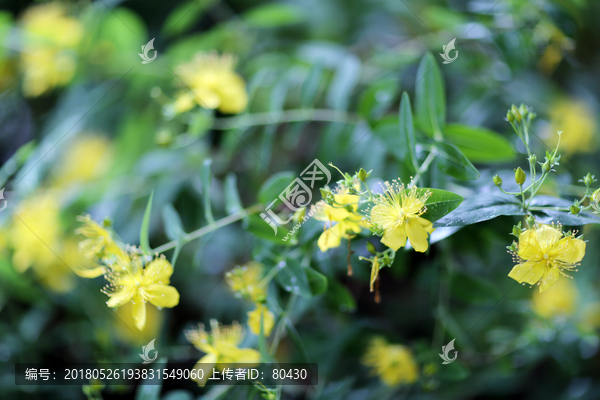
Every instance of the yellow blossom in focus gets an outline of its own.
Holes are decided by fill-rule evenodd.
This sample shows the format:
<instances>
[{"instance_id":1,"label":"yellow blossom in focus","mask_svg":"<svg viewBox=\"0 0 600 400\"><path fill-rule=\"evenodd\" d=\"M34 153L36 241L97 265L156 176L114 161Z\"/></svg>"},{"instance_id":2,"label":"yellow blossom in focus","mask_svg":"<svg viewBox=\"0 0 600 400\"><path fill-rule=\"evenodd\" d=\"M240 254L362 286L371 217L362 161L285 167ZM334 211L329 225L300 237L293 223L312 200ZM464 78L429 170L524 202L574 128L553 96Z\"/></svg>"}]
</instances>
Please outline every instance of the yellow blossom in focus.
<instances>
[{"instance_id":1,"label":"yellow blossom in focus","mask_svg":"<svg viewBox=\"0 0 600 400\"><path fill-rule=\"evenodd\" d=\"M328 249L340 246L342 237L346 239L350 237L352 233L360 233L363 227L362 216L357 213L358 203L360 198L358 195L344 194L334 194L334 204L330 205L326 204L322 210L316 214L316 220L324 221L328 223L326 228L319 238L317 244L322 252L326 252ZM332 222L337 222L334 226ZM346 208L350 207L351 211Z\"/></svg>"},{"instance_id":2,"label":"yellow blossom in focus","mask_svg":"<svg viewBox=\"0 0 600 400\"><path fill-rule=\"evenodd\" d=\"M416 252L425 252L428 248L428 235L435 230L431 222L421 217L426 211L425 204L431 193L427 191L423 192L414 186L408 189L399 183L390 184L386 182L384 195L379 195L375 200L376 205L371 210L369 220L374 226L382 228L384 232L381 242L395 251L405 246L408 239Z\"/></svg>"},{"instance_id":3,"label":"yellow blossom in focus","mask_svg":"<svg viewBox=\"0 0 600 400\"><path fill-rule=\"evenodd\" d=\"M217 109L222 112L232 114L240 113L246 109L248 100L244 79L234 71L235 59L232 55L219 55L215 53L199 53L190 62L180 65L176 70L177 75L183 82L181 91L176 97L174 105L175 113L182 113L191 109L196 105L209 109Z\"/></svg>"},{"instance_id":4,"label":"yellow blossom in focus","mask_svg":"<svg viewBox=\"0 0 600 400\"><path fill-rule=\"evenodd\" d=\"M130 259L116 258L117 268L111 268L107 275L110 285L110 291L104 291L110 298L107 303L109 307L114 308L132 302L132 315L136 326L139 330L143 329L146 323L146 301L158 307L175 307L179 302L179 293L175 288L169 285L173 269L172 265L163 258L156 258L144 266L144 256L133 253Z\"/></svg>"},{"instance_id":5,"label":"yellow blossom in focus","mask_svg":"<svg viewBox=\"0 0 600 400\"><path fill-rule=\"evenodd\" d=\"M563 236L563 232L558 228L548 225L537 225L533 228L527 229L519 235L518 252L514 255L518 258L519 264L514 266L508 276L521 283L538 284L542 293L557 282L563 270L574 270L585 254L586 243L582 240L571 236Z\"/></svg>"},{"instance_id":6,"label":"yellow blossom in focus","mask_svg":"<svg viewBox=\"0 0 600 400\"><path fill-rule=\"evenodd\" d=\"M250 262L246 265L242 266L237 266L225 274L226 280L229 285L237 294L246 299L255 302L263 302L266 297L266 288L260 285L263 273L263 265L257 262Z\"/></svg>"},{"instance_id":7,"label":"yellow blossom in focus","mask_svg":"<svg viewBox=\"0 0 600 400\"><path fill-rule=\"evenodd\" d=\"M204 386L207 380L212 375L212 368L218 364L222 366L234 363L250 363L252 364L260 362L260 353L256 350L248 348L238 348L245 334L244 328L235 322L229 326L219 325L216 320L210 320L211 332L206 332L203 325L199 325L198 329L187 331L185 333L187 340L197 348L206 354L197 363L193 369L201 369L204 371L203 378L195 380L200 386Z\"/></svg>"},{"instance_id":8,"label":"yellow blossom in focus","mask_svg":"<svg viewBox=\"0 0 600 400\"><path fill-rule=\"evenodd\" d=\"M373 375L377 375L386 385L391 387L402 384L410 384L416 382L419 376L418 367L409 349L404 346L396 344L388 344L385 339L377 337L372 340L362 359L362 363L372 369Z\"/></svg>"},{"instance_id":9,"label":"yellow blossom in focus","mask_svg":"<svg viewBox=\"0 0 600 400\"><path fill-rule=\"evenodd\" d=\"M531 306L534 312L542 317L547 318L563 315L571 315L575 308L577 301L577 288L571 279L561 279L552 287L548 290L543 292L534 292Z\"/></svg>"},{"instance_id":10,"label":"yellow blossom in focus","mask_svg":"<svg viewBox=\"0 0 600 400\"><path fill-rule=\"evenodd\" d=\"M66 85L73 79L77 65L77 56L76 49L83 37L83 27L77 19L66 15L66 11L63 4L56 2L31 7L26 10L21 20L21 25L24 33L22 50L20 62L23 75L23 93L29 97L37 97L56 87Z\"/></svg>"},{"instance_id":11,"label":"yellow blossom in focus","mask_svg":"<svg viewBox=\"0 0 600 400\"><path fill-rule=\"evenodd\" d=\"M67 147L54 174L55 185L60 186L88 182L102 176L106 171L109 165L111 149L109 140L101 136L90 135L86 135L78 138Z\"/></svg>"},{"instance_id":12,"label":"yellow blossom in focus","mask_svg":"<svg viewBox=\"0 0 600 400\"><path fill-rule=\"evenodd\" d=\"M583 101L571 99L563 99L554 103L549 110L550 117L551 119L547 144L552 147L555 147L560 137L555 133L561 130L560 147L562 152L567 155L577 153L586 153L593 152L596 148L596 144L595 137L597 128L596 123L596 117L588 105Z\"/></svg>"},{"instance_id":13,"label":"yellow blossom in focus","mask_svg":"<svg viewBox=\"0 0 600 400\"><path fill-rule=\"evenodd\" d=\"M261 326L261 317L263 324L263 332L265 337L269 336L275 323L275 317L273 313L263 304L258 303L254 310L248 313L248 324L251 330L254 334L259 335Z\"/></svg>"}]
</instances>

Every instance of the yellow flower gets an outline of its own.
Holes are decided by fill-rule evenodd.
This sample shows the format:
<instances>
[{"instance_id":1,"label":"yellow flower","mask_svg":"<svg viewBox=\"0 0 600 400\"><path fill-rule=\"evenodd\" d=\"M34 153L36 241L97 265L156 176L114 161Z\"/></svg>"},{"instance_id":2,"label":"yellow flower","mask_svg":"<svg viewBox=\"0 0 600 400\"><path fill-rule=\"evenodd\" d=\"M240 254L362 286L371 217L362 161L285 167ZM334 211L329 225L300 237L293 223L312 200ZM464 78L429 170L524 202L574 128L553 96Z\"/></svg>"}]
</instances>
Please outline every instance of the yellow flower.
<instances>
[{"instance_id":1,"label":"yellow flower","mask_svg":"<svg viewBox=\"0 0 600 400\"><path fill-rule=\"evenodd\" d=\"M154 338L158 338L164 319L163 313L151 304L146 304L146 323L142 330L138 330L134 328L135 322L133 318L133 304L128 303L118 308L117 313L117 318L113 318L114 331L121 340L134 345L144 345Z\"/></svg>"},{"instance_id":2,"label":"yellow flower","mask_svg":"<svg viewBox=\"0 0 600 400\"><path fill-rule=\"evenodd\" d=\"M593 152L596 148L596 144L595 137L597 128L595 115L588 105L583 101L571 99L564 99L556 102L550 109L551 122L550 124L548 145L555 147L558 141L557 131L562 131L560 144L560 148L564 154L585 153Z\"/></svg>"},{"instance_id":3,"label":"yellow flower","mask_svg":"<svg viewBox=\"0 0 600 400\"><path fill-rule=\"evenodd\" d=\"M417 365L409 349L404 346L395 344L388 344L385 339L377 337L372 340L362 360L363 364L371 368L373 375L377 375L387 386L395 386L401 384L410 384L415 382L418 378L419 374Z\"/></svg>"},{"instance_id":4,"label":"yellow flower","mask_svg":"<svg viewBox=\"0 0 600 400\"><path fill-rule=\"evenodd\" d=\"M250 262L246 265L242 266L237 266L230 271L226 273L226 280L230 287L240 296L248 300L255 302L263 302L266 297L266 288L260 285L263 273L263 265L257 262Z\"/></svg>"},{"instance_id":5,"label":"yellow flower","mask_svg":"<svg viewBox=\"0 0 600 400\"><path fill-rule=\"evenodd\" d=\"M86 237L79 245L82 253L88 258L103 260L112 260L116 258L121 258L127 261L128 257L115 241L109 231L105 229L98 224L88 215L84 215L77 218L83 225L78 229L75 232ZM96 276L82 276L91 278ZM121 264L114 264L116 266Z\"/></svg>"},{"instance_id":6,"label":"yellow flower","mask_svg":"<svg viewBox=\"0 0 600 400\"><path fill-rule=\"evenodd\" d=\"M86 135L76 139L65 151L60 163L54 173L55 184L59 186L79 183L88 182L101 176L105 173L109 165L110 157L110 142L105 138L101 136L91 135Z\"/></svg>"},{"instance_id":7,"label":"yellow flower","mask_svg":"<svg viewBox=\"0 0 600 400\"><path fill-rule=\"evenodd\" d=\"M275 317L273 313L263 304L258 303L253 311L247 313L248 315L248 324L251 330L254 334L259 335L261 326L261 316L263 320L263 328L264 336L267 337L269 336L275 323Z\"/></svg>"},{"instance_id":8,"label":"yellow flower","mask_svg":"<svg viewBox=\"0 0 600 400\"><path fill-rule=\"evenodd\" d=\"M325 205L323 210L316 214L316 219L328 222L327 227L318 239L318 246L322 252L326 252L328 249L338 247L341 243L342 238L348 239L352 234L360 233L363 227L362 216L357 213L358 204L360 197L355 195L351 195L347 194L334 194L334 205ZM351 211L345 207L350 206ZM337 222L333 227L332 222Z\"/></svg>"},{"instance_id":9,"label":"yellow flower","mask_svg":"<svg viewBox=\"0 0 600 400\"><path fill-rule=\"evenodd\" d=\"M194 367L194 369L202 369L204 372L204 378L195 380L200 386L204 386L208 378L212 373L212 368L218 364L223 365L234 363L260 363L260 353L254 349L246 348L239 348L239 345L244 338L245 332L242 326L235 322L229 326L219 325L215 319L210 321L211 329L210 333L206 332L203 325L199 325L198 329L185 332L187 340L207 355L200 359Z\"/></svg>"},{"instance_id":10,"label":"yellow flower","mask_svg":"<svg viewBox=\"0 0 600 400\"><path fill-rule=\"evenodd\" d=\"M550 289L544 292L534 292L531 306L534 312L542 317L547 318L563 315L572 315L577 301L577 290L575 285L571 279L561 279Z\"/></svg>"},{"instance_id":11,"label":"yellow flower","mask_svg":"<svg viewBox=\"0 0 600 400\"><path fill-rule=\"evenodd\" d=\"M386 186L384 194L377 197L375 201L376 205L371 210L369 219L372 224L383 229L384 233L381 242L395 251L406 245L407 237L416 252L425 252L428 247L428 235L435 231L431 222L421 217L426 210L425 204L430 195L429 191L422 192L415 186L405 190L404 185L396 182L392 185L386 182Z\"/></svg>"},{"instance_id":12,"label":"yellow flower","mask_svg":"<svg viewBox=\"0 0 600 400\"><path fill-rule=\"evenodd\" d=\"M131 261L119 258L115 261L120 267L111 270L107 275L112 291L104 291L110 298L107 303L109 307L114 308L132 302L132 315L136 326L140 331L144 328L146 321L146 301L158 307L165 307L170 308L176 306L179 302L179 292L173 287L168 285L174 269L169 262L162 258L155 259L144 266L143 255L132 254Z\"/></svg>"},{"instance_id":13,"label":"yellow flower","mask_svg":"<svg viewBox=\"0 0 600 400\"><path fill-rule=\"evenodd\" d=\"M63 86L69 83L74 76L77 65L77 55L75 50L83 37L83 27L77 19L68 16L62 3L48 3L29 8L24 14L21 21L24 33L24 37L21 58L21 66L23 73L23 90L25 95L29 97L36 97L58 86Z\"/></svg>"},{"instance_id":14,"label":"yellow flower","mask_svg":"<svg viewBox=\"0 0 600 400\"><path fill-rule=\"evenodd\" d=\"M183 89L176 98L174 106L176 113L186 112L196 105L210 109L217 109L222 112L233 114L242 112L246 109L248 101L244 80L233 70L235 63L235 58L230 55L218 55L214 53L199 53L190 62L180 65L177 69L177 75L184 82Z\"/></svg>"},{"instance_id":15,"label":"yellow flower","mask_svg":"<svg viewBox=\"0 0 600 400\"><path fill-rule=\"evenodd\" d=\"M564 236L561 230L549 225L536 225L535 227L524 231L519 237L518 252L514 255L518 258L519 264L514 266L508 276L521 283L538 284L542 293L557 281L562 270L574 270L585 254L586 243L582 240L571 236Z\"/></svg>"}]
</instances>

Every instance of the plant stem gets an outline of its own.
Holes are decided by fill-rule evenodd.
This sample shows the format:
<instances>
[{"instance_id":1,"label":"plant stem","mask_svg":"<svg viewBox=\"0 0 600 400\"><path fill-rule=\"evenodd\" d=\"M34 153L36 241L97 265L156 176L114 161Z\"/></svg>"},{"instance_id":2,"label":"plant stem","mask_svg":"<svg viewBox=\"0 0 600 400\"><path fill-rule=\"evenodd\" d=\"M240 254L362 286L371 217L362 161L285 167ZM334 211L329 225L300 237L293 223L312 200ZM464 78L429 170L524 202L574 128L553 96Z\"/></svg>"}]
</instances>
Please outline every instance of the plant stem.
<instances>
[{"instance_id":1,"label":"plant stem","mask_svg":"<svg viewBox=\"0 0 600 400\"><path fill-rule=\"evenodd\" d=\"M292 110L247 114L234 117L224 118L214 122L213 129L223 130L262 125L277 124L289 122L312 121L357 123L359 119L354 115L343 111L327 109L298 109Z\"/></svg>"},{"instance_id":2,"label":"plant stem","mask_svg":"<svg viewBox=\"0 0 600 400\"><path fill-rule=\"evenodd\" d=\"M241 219L248 215L256 213L263 209L263 204L258 204L223 218L185 235L182 239L186 243L198 238L204 235ZM178 240L173 240L154 249L151 251L154 252L161 253L176 247L178 243Z\"/></svg>"},{"instance_id":3,"label":"plant stem","mask_svg":"<svg viewBox=\"0 0 600 400\"><path fill-rule=\"evenodd\" d=\"M432 161L435 159L436 155L436 151L435 147L434 147L422 164L414 178L413 177L412 183L414 186L418 182L422 175L428 168Z\"/></svg>"}]
</instances>

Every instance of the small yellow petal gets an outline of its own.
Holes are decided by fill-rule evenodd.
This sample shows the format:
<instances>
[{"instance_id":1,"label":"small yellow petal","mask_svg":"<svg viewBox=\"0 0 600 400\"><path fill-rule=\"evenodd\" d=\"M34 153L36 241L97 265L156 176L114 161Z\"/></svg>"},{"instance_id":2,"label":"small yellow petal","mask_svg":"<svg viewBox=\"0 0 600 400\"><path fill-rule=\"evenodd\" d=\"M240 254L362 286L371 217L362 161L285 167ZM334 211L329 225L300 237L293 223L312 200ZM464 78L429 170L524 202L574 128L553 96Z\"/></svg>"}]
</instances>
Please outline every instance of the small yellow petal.
<instances>
[{"instance_id":1,"label":"small yellow petal","mask_svg":"<svg viewBox=\"0 0 600 400\"><path fill-rule=\"evenodd\" d=\"M146 295L146 298L149 302L158 307L164 307L168 308L175 307L179 302L180 296L176 288L168 285L156 284L151 284L143 289Z\"/></svg>"},{"instance_id":2,"label":"small yellow petal","mask_svg":"<svg viewBox=\"0 0 600 400\"><path fill-rule=\"evenodd\" d=\"M556 244L549 253L549 256L557 260L571 264L579 263L583 258L585 254L586 244L583 240L570 237L566 237L557 242Z\"/></svg>"},{"instance_id":3,"label":"small yellow petal","mask_svg":"<svg viewBox=\"0 0 600 400\"><path fill-rule=\"evenodd\" d=\"M382 243L396 252L400 247L404 247L406 244L407 238L404 224L398 226L392 230L386 230L381 240Z\"/></svg>"},{"instance_id":4,"label":"small yellow petal","mask_svg":"<svg viewBox=\"0 0 600 400\"><path fill-rule=\"evenodd\" d=\"M151 262L147 265L144 271L143 278L143 285L149 285L154 283L159 284L163 284L165 285L170 283L170 278L173 273L173 268L170 262L166 260L161 258L157 258Z\"/></svg>"},{"instance_id":5,"label":"small yellow petal","mask_svg":"<svg viewBox=\"0 0 600 400\"><path fill-rule=\"evenodd\" d=\"M560 274L558 268L554 267L547 271L541 280L540 285L540 293L543 292L549 288L554 285L559 278Z\"/></svg>"},{"instance_id":6,"label":"small yellow petal","mask_svg":"<svg viewBox=\"0 0 600 400\"><path fill-rule=\"evenodd\" d=\"M136 326L140 331L144 328L146 321L146 305L140 297L141 296L135 296L135 299L133 300L132 315Z\"/></svg>"},{"instance_id":7,"label":"small yellow petal","mask_svg":"<svg viewBox=\"0 0 600 400\"><path fill-rule=\"evenodd\" d=\"M113 307L118 307L129 302L133 298L134 292L127 288L125 288L111 295L107 303L108 307L115 308Z\"/></svg>"},{"instance_id":8,"label":"small yellow petal","mask_svg":"<svg viewBox=\"0 0 600 400\"><path fill-rule=\"evenodd\" d=\"M525 263L514 266L508 276L514 279L520 283L528 283L532 285L536 284L542 277L546 268L546 264L543 262L537 262L531 261Z\"/></svg>"},{"instance_id":9,"label":"small yellow petal","mask_svg":"<svg viewBox=\"0 0 600 400\"><path fill-rule=\"evenodd\" d=\"M425 229L421 224L416 218L409 218L406 224L406 233L411 244L415 251L419 252L423 252L427 251L428 245L428 235Z\"/></svg>"},{"instance_id":10,"label":"small yellow petal","mask_svg":"<svg viewBox=\"0 0 600 400\"><path fill-rule=\"evenodd\" d=\"M273 313L269 311L267 307L262 304L257 304L255 309L252 311L247 313L248 315L248 324L251 330L254 334L259 335L261 326L261 315L263 320L263 332L266 338L269 336L275 323L275 317Z\"/></svg>"},{"instance_id":11,"label":"small yellow petal","mask_svg":"<svg viewBox=\"0 0 600 400\"><path fill-rule=\"evenodd\" d=\"M328 249L333 248L340 246L341 242L342 235L341 228L343 227L343 223L341 222L328 229L323 232L319 238L317 243L319 247L322 252L326 252Z\"/></svg>"}]
</instances>

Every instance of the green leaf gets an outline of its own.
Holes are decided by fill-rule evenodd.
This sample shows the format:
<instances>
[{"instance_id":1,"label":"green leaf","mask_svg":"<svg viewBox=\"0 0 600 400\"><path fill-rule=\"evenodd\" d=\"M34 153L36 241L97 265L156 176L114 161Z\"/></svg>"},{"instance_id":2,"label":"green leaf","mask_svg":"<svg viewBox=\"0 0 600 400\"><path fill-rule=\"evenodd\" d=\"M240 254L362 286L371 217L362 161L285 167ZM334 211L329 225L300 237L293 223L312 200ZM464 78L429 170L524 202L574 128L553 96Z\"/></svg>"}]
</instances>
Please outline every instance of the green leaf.
<instances>
[{"instance_id":1,"label":"green leaf","mask_svg":"<svg viewBox=\"0 0 600 400\"><path fill-rule=\"evenodd\" d=\"M248 25L255 28L274 28L294 24L303 21L306 17L306 16L302 9L292 4L274 3L260 5L243 14L243 18Z\"/></svg>"},{"instance_id":2,"label":"green leaf","mask_svg":"<svg viewBox=\"0 0 600 400\"><path fill-rule=\"evenodd\" d=\"M282 288L287 291L309 298L313 295L310 287L305 268L300 263L293 259L288 259L284 261L285 265L276 275L276 279Z\"/></svg>"},{"instance_id":3,"label":"green leaf","mask_svg":"<svg viewBox=\"0 0 600 400\"><path fill-rule=\"evenodd\" d=\"M442 76L434 57L431 53L427 53L422 59L418 68L416 79L415 98L416 124L427 134L432 135L436 130L440 130L445 125L446 117L446 106L444 84Z\"/></svg>"},{"instance_id":4,"label":"green leaf","mask_svg":"<svg viewBox=\"0 0 600 400\"><path fill-rule=\"evenodd\" d=\"M283 246L295 244L297 239L293 237L285 241L283 240L290 231L282 225L276 225L277 232L276 235L272 227L259 216L255 215L250 215L244 222L244 228L253 234L259 237Z\"/></svg>"},{"instance_id":5,"label":"green leaf","mask_svg":"<svg viewBox=\"0 0 600 400\"><path fill-rule=\"evenodd\" d=\"M538 222L543 223L559 222L563 225L570 226L578 226L588 224L600 224L600 216L596 214L585 211L581 212L577 215L570 214L568 211L564 211L553 209L546 209L544 210L535 210L533 213L538 221ZM542 195L538 195L532 200L531 205L533 207L553 207L568 208L573 204L572 201L555 197Z\"/></svg>"},{"instance_id":6,"label":"green leaf","mask_svg":"<svg viewBox=\"0 0 600 400\"><path fill-rule=\"evenodd\" d=\"M181 219L178 213L174 207L171 203L168 203L163 206L162 213L164 227L166 236L171 240L175 240L184 235L185 235Z\"/></svg>"},{"instance_id":7,"label":"green leaf","mask_svg":"<svg viewBox=\"0 0 600 400\"><path fill-rule=\"evenodd\" d=\"M448 124L443 129L444 138L451 142L472 162L477 162L496 163L510 161L515 158L516 153L509 141L505 137L487 129L458 124Z\"/></svg>"},{"instance_id":8,"label":"green leaf","mask_svg":"<svg viewBox=\"0 0 600 400\"><path fill-rule=\"evenodd\" d=\"M318 64L314 64L316 65L311 66L301 87L300 96L300 100L302 107L311 107L314 105L321 83L323 75L323 68Z\"/></svg>"},{"instance_id":9,"label":"green leaf","mask_svg":"<svg viewBox=\"0 0 600 400\"><path fill-rule=\"evenodd\" d=\"M203 161L203 166L201 170L201 181L203 196L203 201L205 217L209 224L211 224L215 221L212 213L211 198L211 169L212 159L207 159Z\"/></svg>"},{"instance_id":10,"label":"green leaf","mask_svg":"<svg viewBox=\"0 0 600 400\"><path fill-rule=\"evenodd\" d=\"M471 373L467 369L458 362L452 362L452 363L444 365L440 369L437 375L436 375L440 380L445 381L457 381L462 380L468 377Z\"/></svg>"},{"instance_id":11,"label":"green leaf","mask_svg":"<svg viewBox=\"0 0 600 400\"><path fill-rule=\"evenodd\" d=\"M465 180L472 180L476 179L480 176L478 171L464 154L457 148L453 145L447 142L435 142L437 154L437 167L443 172L458 179Z\"/></svg>"},{"instance_id":12,"label":"green leaf","mask_svg":"<svg viewBox=\"0 0 600 400\"><path fill-rule=\"evenodd\" d=\"M166 37L171 37L181 33L191 28L195 22L199 20L202 15L204 10L215 2L215 0L190 0L176 7L167 17L162 29L162 34Z\"/></svg>"},{"instance_id":13,"label":"green leaf","mask_svg":"<svg viewBox=\"0 0 600 400\"><path fill-rule=\"evenodd\" d=\"M151 211L154 192L152 192L149 198L144 214L141 228L140 233L140 245L142 249L146 252L150 252L151 251L149 243L149 228L151 215Z\"/></svg>"},{"instance_id":14,"label":"green leaf","mask_svg":"<svg viewBox=\"0 0 600 400\"><path fill-rule=\"evenodd\" d=\"M452 296L469 304L491 302L499 300L501 296L501 294L496 285L489 281L475 276L457 273L452 276L451 290Z\"/></svg>"},{"instance_id":15,"label":"green leaf","mask_svg":"<svg viewBox=\"0 0 600 400\"><path fill-rule=\"evenodd\" d=\"M438 227L463 226L489 220L503 215L508 216L512 215L519 216L525 215L520 204L515 197L506 195L499 193L485 193L465 200L456 210L437 221L434 226Z\"/></svg>"},{"instance_id":16,"label":"green leaf","mask_svg":"<svg viewBox=\"0 0 600 400\"><path fill-rule=\"evenodd\" d=\"M226 210L229 215L237 213L243 209L237 187L237 178L235 174L231 173L227 175L225 180L224 189L225 206Z\"/></svg>"},{"instance_id":17,"label":"green leaf","mask_svg":"<svg viewBox=\"0 0 600 400\"><path fill-rule=\"evenodd\" d=\"M329 90L327 94L327 105L332 108L338 110L346 110L349 104L349 100L353 91L359 80L361 65L359 58L352 54L348 54L340 61L334 77L331 82Z\"/></svg>"},{"instance_id":18,"label":"green leaf","mask_svg":"<svg viewBox=\"0 0 600 400\"><path fill-rule=\"evenodd\" d=\"M402 95L399 111L399 133L401 145L400 146L400 150L403 155L402 159L407 159L418 170L417 162L416 145L410 100L408 95L405 91Z\"/></svg>"},{"instance_id":19,"label":"green leaf","mask_svg":"<svg viewBox=\"0 0 600 400\"><path fill-rule=\"evenodd\" d=\"M398 126L399 122L398 118L392 117L384 118L373 127L372 134L383 142L384 147L399 160L404 161L407 156L407 149L403 147L404 143L398 133Z\"/></svg>"},{"instance_id":20,"label":"green leaf","mask_svg":"<svg viewBox=\"0 0 600 400\"><path fill-rule=\"evenodd\" d=\"M432 222L434 222L448 214L457 208L463 202L464 198L461 196L452 192L439 189L427 188L418 188L419 192L429 191L432 193L425 203L427 210L422 216L424 218Z\"/></svg>"},{"instance_id":21,"label":"green leaf","mask_svg":"<svg viewBox=\"0 0 600 400\"><path fill-rule=\"evenodd\" d=\"M360 98L358 109L360 115L369 122L372 127L385 113L395 99L398 91L398 80L395 78L387 78L377 81L370 85Z\"/></svg>"},{"instance_id":22,"label":"green leaf","mask_svg":"<svg viewBox=\"0 0 600 400\"><path fill-rule=\"evenodd\" d=\"M335 309L344 312L353 312L356 308L356 302L354 298L347 288L339 283L334 279L330 279L328 283L328 287L327 296L329 303L331 303Z\"/></svg>"},{"instance_id":23,"label":"green leaf","mask_svg":"<svg viewBox=\"0 0 600 400\"><path fill-rule=\"evenodd\" d=\"M283 172L279 172L267 179L260 189L258 195L259 202L263 204L267 205L277 199L278 197L297 176L297 174L288 170Z\"/></svg>"},{"instance_id":24,"label":"green leaf","mask_svg":"<svg viewBox=\"0 0 600 400\"><path fill-rule=\"evenodd\" d=\"M320 294L326 291L328 284L328 280L326 276L315 270L309 267L305 267L306 274L312 295L315 296Z\"/></svg>"}]
</instances>

